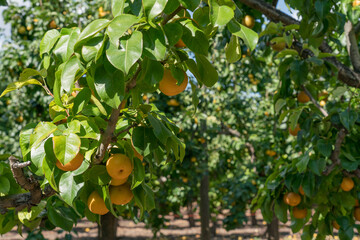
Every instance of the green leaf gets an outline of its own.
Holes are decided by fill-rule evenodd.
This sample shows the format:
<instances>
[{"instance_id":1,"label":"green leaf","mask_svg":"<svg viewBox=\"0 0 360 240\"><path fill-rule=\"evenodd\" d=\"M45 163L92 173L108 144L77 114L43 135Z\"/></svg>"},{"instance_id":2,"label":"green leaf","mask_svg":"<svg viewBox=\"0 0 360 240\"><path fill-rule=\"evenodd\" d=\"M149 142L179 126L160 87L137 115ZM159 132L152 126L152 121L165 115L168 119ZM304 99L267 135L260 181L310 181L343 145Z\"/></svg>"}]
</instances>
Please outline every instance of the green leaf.
<instances>
[{"instance_id":1,"label":"green leaf","mask_svg":"<svg viewBox=\"0 0 360 240\"><path fill-rule=\"evenodd\" d=\"M74 114L77 114L82 111L85 106L87 105L91 98L91 91L89 88L85 87L77 94L74 100L74 104L72 110Z\"/></svg>"},{"instance_id":2,"label":"green leaf","mask_svg":"<svg viewBox=\"0 0 360 240\"><path fill-rule=\"evenodd\" d=\"M85 43L92 37L108 26L108 25L110 22L109 20L105 19L98 19L93 21L88 25L86 26L79 36L78 40L75 45L74 48L75 51Z\"/></svg>"},{"instance_id":3,"label":"green leaf","mask_svg":"<svg viewBox=\"0 0 360 240\"><path fill-rule=\"evenodd\" d=\"M145 156L149 155L154 148L158 145L153 141L154 137L155 137L151 128L141 127L137 127L133 129L132 137L132 141L135 149L140 155Z\"/></svg>"},{"instance_id":4,"label":"green leaf","mask_svg":"<svg viewBox=\"0 0 360 240\"><path fill-rule=\"evenodd\" d=\"M294 84L300 85L304 84L306 82L308 73L308 67L306 63L306 61L298 60L296 60L292 62L290 66L290 78L296 83Z\"/></svg>"},{"instance_id":5,"label":"green leaf","mask_svg":"<svg viewBox=\"0 0 360 240\"><path fill-rule=\"evenodd\" d=\"M20 75L19 80L19 81L23 81L28 80L33 77L36 76L42 76L42 74L38 71L34 69L29 68L25 68L27 69L24 69Z\"/></svg>"},{"instance_id":6,"label":"green leaf","mask_svg":"<svg viewBox=\"0 0 360 240\"><path fill-rule=\"evenodd\" d=\"M85 178L87 179L94 184L102 186L107 184L110 182L111 178L107 172L106 167L105 165L95 165L93 166L85 172Z\"/></svg>"},{"instance_id":7,"label":"green leaf","mask_svg":"<svg viewBox=\"0 0 360 240\"><path fill-rule=\"evenodd\" d=\"M238 38L234 35L232 35L230 39L230 42L225 46L225 50L226 58L229 63L234 63L241 59L241 45Z\"/></svg>"},{"instance_id":8,"label":"green leaf","mask_svg":"<svg viewBox=\"0 0 360 240\"><path fill-rule=\"evenodd\" d=\"M171 131L167 128L165 126L160 120L154 117L150 114L147 117L150 123L153 128L154 133L156 137L159 141L165 145L166 145L167 139L172 136L172 135Z\"/></svg>"},{"instance_id":9,"label":"green leaf","mask_svg":"<svg viewBox=\"0 0 360 240\"><path fill-rule=\"evenodd\" d=\"M35 147L47 138L53 133L56 131L57 127L53 123L49 122L40 122L33 131L31 135L30 136L30 148Z\"/></svg>"},{"instance_id":10,"label":"green leaf","mask_svg":"<svg viewBox=\"0 0 360 240\"><path fill-rule=\"evenodd\" d=\"M279 114L281 109L286 105L286 101L285 99L281 99L281 98L277 100L275 106L275 110L276 114Z\"/></svg>"},{"instance_id":11,"label":"green leaf","mask_svg":"<svg viewBox=\"0 0 360 240\"><path fill-rule=\"evenodd\" d=\"M95 87L96 91L102 100L106 103L113 108L117 108L120 105L122 97L125 93L125 81L122 72L116 70L110 73L111 72L106 71L105 67L103 65L96 67L94 78Z\"/></svg>"},{"instance_id":12,"label":"green leaf","mask_svg":"<svg viewBox=\"0 0 360 240\"><path fill-rule=\"evenodd\" d=\"M298 56L299 54L296 50L292 49L285 49L283 50L276 55L276 58L281 58L289 55L292 56Z\"/></svg>"},{"instance_id":13,"label":"green leaf","mask_svg":"<svg viewBox=\"0 0 360 240\"><path fill-rule=\"evenodd\" d=\"M201 1L199 0L179 0L180 4L187 9L191 10L189 11L194 11L199 5Z\"/></svg>"},{"instance_id":14,"label":"green leaf","mask_svg":"<svg viewBox=\"0 0 360 240\"><path fill-rule=\"evenodd\" d=\"M340 113L340 120L341 122L347 130L351 130L351 129L354 125L358 117L358 115L355 111L351 109L351 110L348 109Z\"/></svg>"},{"instance_id":15,"label":"green leaf","mask_svg":"<svg viewBox=\"0 0 360 240\"><path fill-rule=\"evenodd\" d=\"M201 77L201 82L207 86L208 87L212 87L218 80L218 74L215 68L214 67L208 60L205 56L197 54L195 54L196 59L200 77Z\"/></svg>"},{"instance_id":16,"label":"green leaf","mask_svg":"<svg viewBox=\"0 0 360 240\"><path fill-rule=\"evenodd\" d=\"M142 55L143 44L142 33L138 31L136 31L130 36L123 37L120 41L121 43L121 49L117 49L114 45L110 43L107 48L106 53L107 58L112 65L126 74L128 73L130 69Z\"/></svg>"},{"instance_id":17,"label":"green leaf","mask_svg":"<svg viewBox=\"0 0 360 240\"><path fill-rule=\"evenodd\" d=\"M175 22L171 23L167 23L164 27L165 34L168 41L168 43L170 46L174 46L181 38L183 33L182 26L178 22Z\"/></svg>"},{"instance_id":18,"label":"green leaf","mask_svg":"<svg viewBox=\"0 0 360 240\"><path fill-rule=\"evenodd\" d=\"M42 169L42 165L46 155L44 147L46 141L44 141L37 147L33 147L31 150L31 161L32 163L35 167L35 169L31 168L32 172L34 172L36 175L41 176L43 175Z\"/></svg>"},{"instance_id":19,"label":"green leaf","mask_svg":"<svg viewBox=\"0 0 360 240\"><path fill-rule=\"evenodd\" d=\"M330 157L332 150L332 144L328 141L321 139L317 141L317 147L319 151L322 155L326 157Z\"/></svg>"},{"instance_id":20,"label":"green leaf","mask_svg":"<svg viewBox=\"0 0 360 240\"><path fill-rule=\"evenodd\" d=\"M219 5L217 0L209 0L208 2L210 6L210 10L209 14L212 25L214 25L214 27L226 25L234 16L234 11L229 6L223 5Z\"/></svg>"},{"instance_id":21,"label":"green leaf","mask_svg":"<svg viewBox=\"0 0 360 240\"><path fill-rule=\"evenodd\" d=\"M150 20L151 20L161 13L164 9L166 5L167 1L165 0L143 0L142 2L144 10L145 16L147 18Z\"/></svg>"},{"instance_id":22,"label":"green leaf","mask_svg":"<svg viewBox=\"0 0 360 240\"><path fill-rule=\"evenodd\" d=\"M136 16L128 14L123 14L116 17L112 20L107 28L106 32L109 37L110 41L114 46L118 47L119 45L119 40L130 27L139 21L139 20ZM121 1L112 1L115 2L123 2Z\"/></svg>"},{"instance_id":23,"label":"green leaf","mask_svg":"<svg viewBox=\"0 0 360 240\"><path fill-rule=\"evenodd\" d=\"M150 211L155 208L155 201L154 194L151 188L145 183L143 183L142 186L145 192L145 209L148 211Z\"/></svg>"},{"instance_id":24,"label":"green leaf","mask_svg":"<svg viewBox=\"0 0 360 240\"><path fill-rule=\"evenodd\" d=\"M56 157L62 164L66 164L75 158L78 153L79 153L81 142L80 138L75 134L71 133L69 135L65 136L54 136L53 139L53 147L54 153Z\"/></svg>"},{"instance_id":25,"label":"green leaf","mask_svg":"<svg viewBox=\"0 0 360 240\"><path fill-rule=\"evenodd\" d=\"M113 0L111 0L111 8L113 17L117 17L118 15L122 14L124 9L125 3L125 1Z\"/></svg>"},{"instance_id":26,"label":"green leaf","mask_svg":"<svg viewBox=\"0 0 360 240\"><path fill-rule=\"evenodd\" d=\"M162 80L164 72L164 68L162 64L160 62L152 60L145 58L142 64L142 71L140 77L137 81L137 86L135 86L144 92L152 92L156 90L156 86L155 85L159 83Z\"/></svg>"},{"instance_id":27,"label":"green leaf","mask_svg":"<svg viewBox=\"0 0 360 240\"><path fill-rule=\"evenodd\" d=\"M69 205L72 206L74 200L77 196L81 189L84 185L84 181L83 181L82 177L76 177L74 172L70 171L68 171L61 175L61 177L59 183L59 189L61 198Z\"/></svg>"},{"instance_id":28,"label":"green leaf","mask_svg":"<svg viewBox=\"0 0 360 240\"><path fill-rule=\"evenodd\" d=\"M132 184L131 189L135 188L140 185L143 181L145 177L145 170L141 160L137 158L134 158L134 171Z\"/></svg>"},{"instance_id":29,"label":"green leaf","mask_svg":"<svg viewBox=\"0 0 360 240\"><path fill-rule=\"evenodd\" d=\"M40 43L40 51L39 53L41 58L44 53L50 53L50 51L53 47L59 38L60 36L59 30L54 29L46 32L43 38Z\"/></svg>"},{"instance_id":30,"label":"green leaf","mask_svg":"<svg viewBox=\"0 0 360 240\"><path fill-rule=\"evenodd\" d=\"M41 86L42 85L38 80L34 79L29 79L27 80L20 81L14 82L9 84L5 90L4 90L0 96L0 98L4 96L6 94L12 91L22 88L24 86L32 84L39 85Z\"/></svg>"},{"instance_id":31,"label":"green leaf","mask_svg":"<svg viewBox=\"0 0 360 240\"><path fill-rule=\"evenodd\" d=\"M159 29L153 28L149 28L147 31L143 32L144 45L143 54L149 58L155 60L159 61L164 60L166 52L166 47L164 33Z\"/></svg>"},{"instance_id":32,"label":"green leaf","mask_svg":"<svg viewBox=\"0 0 360 240\"><path fill-rule=\"evenodd\" d=\"M6 195L9 193L10 189L10 181L4 176L0 176L0 193Z\"/></svg>"},{"instance_id":33,"label":"green leaf","mask_svg":"<svg viewBox=\"0 0 360 240\"><path fill-rule=\"evenodd\" d=\"M316 175L321 176L323 171L325 170L326 164L326 160L323 158L318 158L316 159L310 159L309 163L309 167Z\"/></svg>"},{"instance_id":34,"label":"green leaf","mask_svg":"<svg viewBox=\"0 0 360 240\"><path fill-rule=\"evenodd\" d=\"M77 73L80 69L80 63L76 56L74 55L66 62L63 71L62 69L61 80L61 88L60 92L62 92L62 90L66 91L67 93L71 93L75 81L75 77Z\"/></svg>"},{"instance_id":35,"label":"green leaf","mask_svg":"<svg viewBox=\"0 0 360 240\"><path fill-rule=\"evenodd\" d=\"M66 214L58 208L52 207L48 207L47 210L47 215L52 224L65 230L70 232L74 224L73 220Z\"/></svg>"},{"instance_id":36,"label":"green leaf","mask_svg":"<svg viewBox=\"0 0 360 240\"><path fill-rule=\"evenodd\" d=\"M206 55L208 54L209 43L207 38L204 32L196 26L192 20L187 19L183 21L180 22L183 24L183 34L182 39L185 44L189 49L195 53Z\"/></svg>"},{"instance_id":37,"label":"green leaf","mask_svg":"<svg viewBox=\"0 0 360 240\"><path fill-rule=\"evenodd\" d=\"M257 44L258 40L258 34L252 30L244 26L238 22L234 19L232 19L227 25L227 27L231 33L241 38L251 51L254 50Z\"/></svg>"},{"instance_id":38,"label":"green leaf","mask_svg":"<svg viewBox=\"0 0 360 240\"><path fill-rule=\"evenodd\" d=\"M30 123L23 128L20 133L19 142L21 150L22 155L25 161L27 159L27 155L30 151L31 150L30 145L30 137L37 124L35 123Z\"/></svg>"},{"instance_id":39,"label":"green leaf","mask_svg":"<svg viewBox=\"0 0 360 240\"><path fill-rule=\"evenodd\" d=\"M54 49L53 52L57 58L59 58L61 62L65 62L70 58L74 51L74 46L78 38L80 33L80 29L78 28L72 29L68 29L64 28L61 31L61 36ZM64 29L70 30L63 34Z\"/></svg>"},{"instance_id":40,"label":"green leaf","mask_svg":"<svg viewBox=\"0 0 360 240\"><path fill-rule=\"evenodd\" d=\"M291 129L295 129L298 123L298 121L303 109L302 108L298 108L300 109L297 109L291 114L289 118L290 126Z\"/></svg>"},{"instance_id":41,"label":"green leaf","mask_svg":"<svg viewBox=\"0 0 360 240\"><path fill-rule=\"evenodd\" d=\"M304 172L306 169L310 159L309 155L309 151L306 151L300 158L299 162L296 165L297 168L300 173Z\"/></svg>"},{"instance_id":42,"label":"green leaf","mask_svg":"<svg viewBox=\"0 0 360 240\"><path fill-rule=\"evenodd\" d=\"M99 53L101 48L104 44L104 40L105 41L103 36L98 36L100 37L95 37L91 39L84 44L82 48L82 55L83 59L87 62L89 62L95 58L98 53Z\"/></svg>"},{"instance_id":43,"label":"green leaf","mask_svg":"<svg viewBox=\"0 0 360 240\"><path fill-rule=\"evenodd\" d=\"M279 201L275 201L274 210L275 213L277 217L281 222L286 223L288 220L287 209L287 205L281 200Z\"/></svg>"}]
</instances>

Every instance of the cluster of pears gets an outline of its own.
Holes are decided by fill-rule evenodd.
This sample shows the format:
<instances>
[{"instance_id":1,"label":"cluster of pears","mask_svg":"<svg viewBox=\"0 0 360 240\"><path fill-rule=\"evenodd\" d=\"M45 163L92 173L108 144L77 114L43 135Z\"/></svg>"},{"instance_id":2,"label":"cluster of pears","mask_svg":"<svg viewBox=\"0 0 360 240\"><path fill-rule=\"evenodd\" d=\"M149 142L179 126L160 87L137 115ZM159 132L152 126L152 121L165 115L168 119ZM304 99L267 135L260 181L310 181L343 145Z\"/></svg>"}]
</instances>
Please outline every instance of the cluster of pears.
<instances>
[{"instance_id":1,"label":"cluster of pears","mask_svg":"<svg viewBox=\"0 0 360 240\"><path fill-rule=\"evenodd\" d=\"M112 177L109 190L111 203L117 205L124 205L128 203L132 200L133 196L130 185L127 181L129 176L133 170L133 165L130 159L126 155L119 153L110 156L106 163L106 167L108 174ZM103 215L109 212L109 211L105 204L104 199L100 196L96 190L89 195L88 200L88 206L90 211L95 214Z\"/></svg>"},{"instance_id":2,"label":"cluster of pears","mask_svg":"<svg viewBox=\"0 0 360 240\"><path fill-rule=\"evenodd\" d=\"M304 197L305 193L302 186L300 186L298 192L300 193L290 192L286 193L283 197L283 201L288 205L292 207L293 207L292 212L293 217L297 219L305 219L308 214L308 209L304 208L300 208L296 207L301 203L301 195ZM347 177L344 177L341 183L340 187L343 191L347 192L352 190L354 187L354 182L351 178ZM355 204L354 211L354 218L358 221L360 221L360 207L359 202L357 199ZM340 225L334 220L332 223L333 227L337 229L338 230L340 229Z\"/></svg>"},{"instance_id":3,"label":"cluster of pears","mask_svg":"<svg viewBox=\"0 0 360 240\"><path fill-rule=\"evenodd\" d=\"M109 191L111 203L117 205L124 205L128 203L132 200L133 196L130 185L127 180L133 170L133 165L131 160L126 155L119 153L110 156L106 163L106 169L111 178ZM88 204L89 210L95 214L103 215L109 212L108 208L107 208L103 199L95 189L88 198ZM143 156L137 152L132 142L132 148L134 152L134 156L143 161Z\"/></svg>"}]
</instances>

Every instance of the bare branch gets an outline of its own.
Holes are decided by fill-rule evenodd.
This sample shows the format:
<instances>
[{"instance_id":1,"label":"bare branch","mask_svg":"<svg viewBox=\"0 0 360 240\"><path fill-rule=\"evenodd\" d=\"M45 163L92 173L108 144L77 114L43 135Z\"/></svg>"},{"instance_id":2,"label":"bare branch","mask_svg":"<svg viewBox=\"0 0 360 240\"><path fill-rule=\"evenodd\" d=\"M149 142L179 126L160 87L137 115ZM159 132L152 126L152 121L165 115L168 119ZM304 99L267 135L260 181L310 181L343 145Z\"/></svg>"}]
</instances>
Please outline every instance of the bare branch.
<instances>
[{"instance_id":1,"label":"bare branch","mask_svg":"<svg viewBox=\"0 0 360 240\"><path fill-rule=\"evenodd\" d=\"M241 135L239 131L238 133L238 131L228 127L229 126L226 126L222 121L221 124L223 131L222 133L226 135L232 135L230 136L240 137Z\"/></svg>"},{"instance_id":2,"label":"bare branch","mask_svg":"<svg viewBox=\"0 0 360 240\"><path fill-rule=\"evenodd\" d=\"M300 22L288 15L275 8L268 3L262 0L239 0L240 2L245 4L250 7L263 13L268 18L272 21L277 22L281 22L285 25L300 24ZM338 70L338 79L347 85L353 87L360 88L360 75L353 71L348 67L339 61L334 57L328 57L323 59L334 65ZM332 50L328 44L324 40L319 48L322 52L327 53L332 53ZM301 50L299 53L301 54Z\"/></svg>"},{"instance_id":3,"label":"bare branch","mask_svg":"<svg viewBox=\"0 0 360 240\"><path fill-rule=\"evenodd\" d=\"M355 72L359 73L360 71L360 57L357 39L356 40L356 35L351 21L347 21L344 26L344 34L345 32L346 40L347 50Z\"/></svg>"},{"instance_id":4,"label":"bare branch","mask_svg":"<svg viewBox=\"0 0 360 240\"><path fill-rule=\"evenodd\" d=\"M256 160L255 150L252 144L248 142L246 142L245 145L248 149L250 153L251 161L252 164L254 164Z\"/></svg>"},{"instance_id":5,"label":"bare branch","mask_svg":"<svg viewBox=\"0 0 360 240\"><path fill-rule=\"evenodd\" d=\"M309 97L313 104L319 109L322 114L326 117L328 116L328 114L325 109L322 108L317 102L312 95L304 85L301 85L301 87L304 91Z\"/></svg>"}]
</instances>

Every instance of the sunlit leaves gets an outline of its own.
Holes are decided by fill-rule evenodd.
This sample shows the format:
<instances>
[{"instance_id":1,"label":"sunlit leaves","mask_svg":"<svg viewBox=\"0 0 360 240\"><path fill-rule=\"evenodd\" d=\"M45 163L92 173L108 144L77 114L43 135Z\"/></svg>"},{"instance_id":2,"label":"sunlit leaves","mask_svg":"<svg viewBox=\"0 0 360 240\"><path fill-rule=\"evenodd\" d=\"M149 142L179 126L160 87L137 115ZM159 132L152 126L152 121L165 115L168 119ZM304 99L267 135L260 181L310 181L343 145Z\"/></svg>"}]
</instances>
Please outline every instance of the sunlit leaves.
<instances>
[{"instance_id":1,"label":"sunlit leaves","mask_svg":"<svg viewBox=\"0 0 360 240\"><path fill-rule=\"evenodd\" d=\"M66 164L75 158L75 156L79 153L81 141L79 137L75 134L71 133L69 135L55 136L53 138L53 145L54 153L56 157L62 164Z\"/></svg>"},{"instance_id":2,"label":"sunlit leaves","mask_svg":"<svg viewBox=\"0 0 360 240\"><path fill-rule=\"evenodd\" d=\"M137 31L130 36L126 36L121 39L121 44L119 48L110 43L106 51L106 55L110 63L115 67L120 70L124 73L127 74L130 69L142 55L142 48L143 44L142 33Z\"/></svg>"}]
</instances>

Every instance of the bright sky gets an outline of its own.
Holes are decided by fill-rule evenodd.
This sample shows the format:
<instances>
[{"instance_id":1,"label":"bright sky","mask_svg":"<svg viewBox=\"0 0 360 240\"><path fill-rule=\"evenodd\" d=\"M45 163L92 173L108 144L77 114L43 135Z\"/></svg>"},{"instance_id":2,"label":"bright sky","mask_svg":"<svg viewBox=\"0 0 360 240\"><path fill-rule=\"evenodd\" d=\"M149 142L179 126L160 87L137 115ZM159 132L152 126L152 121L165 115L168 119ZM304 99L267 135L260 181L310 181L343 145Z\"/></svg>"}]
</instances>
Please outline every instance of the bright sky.
<instances>
[{"instance_id":1,"label":"bright sky","mask_svg":"<svg viewBox=\"0 0 360 240\"><path fill-rule=\"evenodd\" d=\"M6 7L1 6L0 9L0 29L4 29L4 35L5 35L4 37L2 33L0 36L0 48L1 46L5 36L6 37L10 36L10 25L8 24L5 25L3 20L2 13L3 11ZM296 12L296 11L289 12L289 11L286 5L285 4L284 0L279 0L278 6L277 7L282 11L290 15L297 19ZM12 4L15 3L16 3L20 5L27 5L25 0L11 0ZM9 0L7 1L10 2Z\"/></svg>"}]
</instances>

